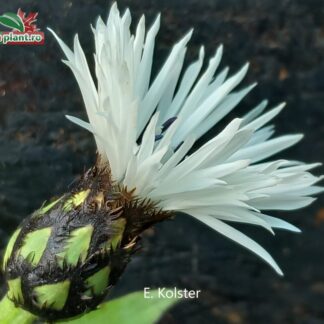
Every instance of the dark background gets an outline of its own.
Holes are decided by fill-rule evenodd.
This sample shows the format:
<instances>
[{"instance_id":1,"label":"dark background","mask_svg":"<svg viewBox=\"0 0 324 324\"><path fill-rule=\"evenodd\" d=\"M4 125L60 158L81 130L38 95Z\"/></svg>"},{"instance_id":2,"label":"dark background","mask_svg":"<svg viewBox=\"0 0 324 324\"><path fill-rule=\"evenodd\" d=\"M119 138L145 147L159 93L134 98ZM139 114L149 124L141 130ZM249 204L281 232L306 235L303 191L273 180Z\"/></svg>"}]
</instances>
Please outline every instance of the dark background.
<instances>
[{"instance_id":1,"label":"dark background","mask_svg":"<svg viewBox=\"0 0 324 324\"><path fill-rule=\"evenodd\" d=\"M175 287L202 290L201 299L180 304L162 319L162 323L313 323L324 323L324 201L322 196L310 207L294 212L275 213L301 227L303 234L297 235L279 231L275 238L257 227L238 226L267 248L283 268L286 277L279 277L255 256L189 217L181 216L174 221L161 224L146 234L142 252L135 257L113 292L114 297L145 287ZM150 24L158 11L162 13L162 27L158 38L155 67L165 58L171 45L191 27L196 27L188 52L188 60L196 57L200 45L205 44L208 54L212 54L219 43L226 45L223 66L230 65L232 73L249 59L251 66L245 85L257 80L259 85L230 117L240 116L266 96L272 105L284 100L289 104L276 120L278 133L304 132L306 138L297 146L281 154L280 157L314 162L323 161L324 143L324 1L316 0L301 1L203 0L160 0L118 1L122 12L128 5L133 13L133 20L137 21L141 13L145 13ZM65 119L64 114L85 116L83 102L72 73L59 61L63 56L52 36L46 31L45 46L0 46L0 241L2 249L21 219L37 208L49 197L64 192L73 179L94 162L95 145L91 135ZM89 26L99 14L106 18L110 4L106 1L85 0L57 1L12 1L1 2L0 12L15 11L20 7L26 11L39 11L38 25L43 31L49 25L70 45L74 34L78 31L87 56L91 58L93 43ZM316 173L324 172L322 167Z\"/></svg>"}]
</instances>

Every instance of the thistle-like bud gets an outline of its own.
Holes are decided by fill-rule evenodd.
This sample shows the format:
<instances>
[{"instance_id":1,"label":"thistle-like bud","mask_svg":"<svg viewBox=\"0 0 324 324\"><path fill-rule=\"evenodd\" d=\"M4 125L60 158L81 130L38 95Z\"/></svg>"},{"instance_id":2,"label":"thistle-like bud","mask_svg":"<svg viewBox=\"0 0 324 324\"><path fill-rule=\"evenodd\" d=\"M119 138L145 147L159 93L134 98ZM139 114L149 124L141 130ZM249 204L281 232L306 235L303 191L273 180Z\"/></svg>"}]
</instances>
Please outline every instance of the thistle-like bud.
<instances>
[{"instance_id":1,"label":"thistle-like bud","mask_svg":"<svg viewBox=\"0 0 324 324\"><path fill-rule=\"evenodd\" d=\"M6 276L8 288L8 297L18 306L46 319L54 319L71 317L95 308L103 299L111 286L115 285L130 259L130 257L138 247L139 234L147 227L170 216L169 212L160 212L150 201L143 201L133 196L133 192L115 185L111 180L109 169L98 164L86 172L70 193L64 195L36 211L22 223L12 236L9 242L5 253L3 266Z\"/></svg>"}]
</instances>

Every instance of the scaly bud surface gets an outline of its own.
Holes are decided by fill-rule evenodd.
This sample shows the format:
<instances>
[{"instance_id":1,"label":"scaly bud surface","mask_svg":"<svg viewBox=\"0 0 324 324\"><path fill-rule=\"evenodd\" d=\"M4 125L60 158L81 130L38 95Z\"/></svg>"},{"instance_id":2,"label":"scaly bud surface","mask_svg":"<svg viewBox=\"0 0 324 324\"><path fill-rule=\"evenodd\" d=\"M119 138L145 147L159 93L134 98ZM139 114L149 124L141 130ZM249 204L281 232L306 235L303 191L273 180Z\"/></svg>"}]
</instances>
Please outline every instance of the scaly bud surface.
<instances>
[{"instance_id":1,"label":"scaly bud surface","mask_svg":"<svg viewBox=\"0 0 324 324\"><path fill-rule=\"evenodd\" d=\"M87 171L70 192L42 207L25 220L12 236L8 244L3 265L7 280L8 288L8 297L17 305L39 316L49 319L65 318L74 316L96 307L105 297L111 286L115 285L129 261L132 254L137 250L140 233L157 222L170 217L170 213L159 211L154 204L147 200L142 200L133 195L134 190L129 191L113 183L111 179L109 168L101 166L99 161L96 166Z\"/></svg>"}]
</instances>

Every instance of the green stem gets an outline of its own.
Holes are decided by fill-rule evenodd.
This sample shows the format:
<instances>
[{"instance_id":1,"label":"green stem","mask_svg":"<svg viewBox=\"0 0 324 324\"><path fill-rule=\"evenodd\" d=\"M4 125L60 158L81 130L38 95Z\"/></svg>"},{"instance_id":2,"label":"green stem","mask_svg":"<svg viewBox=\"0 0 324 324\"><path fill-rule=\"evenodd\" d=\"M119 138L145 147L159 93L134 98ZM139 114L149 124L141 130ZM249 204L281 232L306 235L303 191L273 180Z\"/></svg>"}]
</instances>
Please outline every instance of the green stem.
<instances>
[{"instance_id":1,"label":"green stem","mask_svg":"<svg viewBox=\"0 0 324 324\"><path fill-rule=\"evenodd\" d=\"M5 296L0 302L0 323L3 324L10 324L14 323L25 324L31 324L36 318L35 316L28 312L20 308L15 306L13 302L12 302Z\"/></svg>"}]
</instances>

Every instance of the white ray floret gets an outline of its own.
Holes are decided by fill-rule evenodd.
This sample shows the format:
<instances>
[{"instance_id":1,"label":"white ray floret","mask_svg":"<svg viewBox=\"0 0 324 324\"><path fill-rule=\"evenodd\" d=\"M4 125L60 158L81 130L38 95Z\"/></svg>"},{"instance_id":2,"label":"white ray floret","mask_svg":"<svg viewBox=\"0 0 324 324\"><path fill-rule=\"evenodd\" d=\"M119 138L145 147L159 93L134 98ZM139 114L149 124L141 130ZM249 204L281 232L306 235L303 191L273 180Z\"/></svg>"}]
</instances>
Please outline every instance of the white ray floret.
<instances>
[{"instance_id":1,"label":"white ray floret","mask_svg":"<svg viewBox=\"0 0 324 324\"><path fill-rule=\"evenodd\" d=\"M74 40L73 51L53 32L66 56L65 63L70 67L78 83L86 106L89 122L85 122L75 117L66 116L73 122L94 133L99 153L109 162L114 180L130 189L135 188L138 196L155 200L163 210L179 211L192 216L254 252L267 262L281 275L281 270L273 259L262 247L242 233L230 226L226 222L243 222L261 226L273 233L273 228L280 228L295 232L299 229L285 221L264 214L263 210L285 209L290 210L306 206L314 200L311 196L323 190L314 184L322 179L313 175L308 171L319 164L309 165L293 161L278 160L261 162L298 142L303 135L288 135L272 138L274 126L264 126L284 108L282 104L263 114L268 102L264 101L240 119L236 118L217 135L192 154L190 150L197 139L218 123L231 111L256 84L235 91L248 69L248 64L228 78L228 68L218 72L223 50L221 45L210 60L206 70L202 70L204 58L204 47L200 49L197 61L183 69L183 65L187 47L192 31L175 44L159 73L153 79L151 74L155 41L160 25L160 15L145 34L145 17L140 19L134 36L130 33L131 16L128 10L121 16L115 3L111 9L106 23L99 17L93 29L96 50L94 55L96 82L92 76L77 35Z\"/></svg>"}]
</instances>

